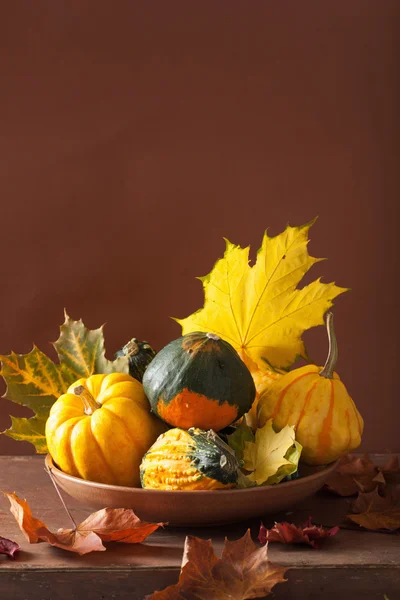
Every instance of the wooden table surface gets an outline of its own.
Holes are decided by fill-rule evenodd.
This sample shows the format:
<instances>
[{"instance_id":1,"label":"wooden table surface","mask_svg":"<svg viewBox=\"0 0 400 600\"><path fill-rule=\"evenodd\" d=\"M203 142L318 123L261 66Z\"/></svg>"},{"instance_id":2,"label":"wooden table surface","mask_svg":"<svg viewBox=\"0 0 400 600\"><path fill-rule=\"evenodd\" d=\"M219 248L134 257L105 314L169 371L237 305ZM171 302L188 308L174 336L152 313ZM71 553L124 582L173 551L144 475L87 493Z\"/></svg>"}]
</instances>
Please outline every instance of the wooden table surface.
<instances>
[{"instance_id":1,"label":"wooden table surface","mask_svg":"<svg viewBox=\"0 0 400 600\"><path fill-rule=\"evenodd\" d=\"M128 598L132 600L143 600L145 595L178 581L185 534L213 540L217 555L221 550L225 536L232 540L241 537L249 526L256 540L260 520L222 527L181 529L168 527L151 535L145 543L136 545L108 544L107 551L80 556L44 544L31 545L25 540L9 510L8 499L0 495L0 535L18 542L22 548L14 561L0 554L0 600L87 600ZM274 597L279 600L284 598L333 600L383 600L385 593L390 600L400 599L400 535L372 533L342 528L335 537L328 539L320 551L304 546L284 546L280 544L270 544L269 556L272 561L291 567L286 576L289 581L274 587ZM16 491L19 496L27 499L34 515L44 521L49 528L70 527L69 520L45 471L43 457L12 457L0 456L0 491ZM301 523L311 514L316 523L334 525L342 521L349 501L321 492L295 508L292 514L265 516L261 519L266 525L282 519ZM68 496L64 496L78 523L93 511L79 505Z\"/></svg>"}]
</instances>

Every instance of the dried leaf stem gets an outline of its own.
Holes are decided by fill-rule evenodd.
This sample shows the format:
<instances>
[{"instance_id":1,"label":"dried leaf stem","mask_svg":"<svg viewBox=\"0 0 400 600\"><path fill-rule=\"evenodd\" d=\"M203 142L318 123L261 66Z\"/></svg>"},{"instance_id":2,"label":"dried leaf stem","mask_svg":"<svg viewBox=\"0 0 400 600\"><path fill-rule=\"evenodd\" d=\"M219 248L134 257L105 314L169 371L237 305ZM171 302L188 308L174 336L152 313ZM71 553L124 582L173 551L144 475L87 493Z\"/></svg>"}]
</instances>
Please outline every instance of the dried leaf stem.
<instances>
[{"instance_id":1,"label":"dried leaf stem","mask_svg":"<svg viewBox=\"0 0 400 600\"><path fill-rule=\"evenodd\" d=\"M50 467L46 467L45 470L48 474L54 486L62 504L71 521L73 525L73 529L77 530L77 525L68 508L63 498L58 486L52 473Z\"/></svg>"}]
</instances>

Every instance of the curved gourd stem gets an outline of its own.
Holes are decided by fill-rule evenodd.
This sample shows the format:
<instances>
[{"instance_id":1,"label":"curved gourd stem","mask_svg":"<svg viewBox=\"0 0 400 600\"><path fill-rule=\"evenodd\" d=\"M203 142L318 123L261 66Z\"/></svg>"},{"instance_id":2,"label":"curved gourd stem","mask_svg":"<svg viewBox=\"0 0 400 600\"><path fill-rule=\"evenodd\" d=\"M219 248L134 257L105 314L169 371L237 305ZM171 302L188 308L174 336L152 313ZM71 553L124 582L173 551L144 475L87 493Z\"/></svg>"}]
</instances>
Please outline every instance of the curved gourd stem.
<instances>
[{"instance_id":1,"label":"curved gourd stem","mask_svg":"<svg viewBox=\"0 0 400 600\"><path fill-rule=\"evenodd\" d=\"M74 388L73 393L78 396L79 396L83 403L84 407L84 411L86 415L92 415L94 411L100 408L101 406L93 397L90 393L85 387L81 385Z\"/></svg>"},{"instance_id":2,"label":"curved gourd stem","mask_svg":"<svg viewBox=\"0 0 400 600\"><path fill-rule=\"evenodd\" d=\"M206 337L215 341L219 341L221 338L216 334L209 332L207 334L206 332Z\"/></svg>"},{"instance_id":3,"label":"curved gourd stem","mask_svg":"<svg viewBox=\"0 0 400 600\"><path fill-rule=\"evenodd\" d=\"M124 347L124 351L126 355L130 356L134 356L139 353L140 348L137 342L137 338L132 338Z\"/></svg>"},{"instance_id":4,"label":"curved gourd stem","mask_svg":"<svg viewBox=\"0 0 400 600\"><path fill-rule=\"evenodd\" d=\"M329 346L329 350L327 359L325 364L319 375L326 378L331 379L333 378L333 373L337 362L338 356L338 350L337 341L334 329L333 320L333 313L329 312L327 315L326 324L328 334Z\"/></svg>"}]
</instances>

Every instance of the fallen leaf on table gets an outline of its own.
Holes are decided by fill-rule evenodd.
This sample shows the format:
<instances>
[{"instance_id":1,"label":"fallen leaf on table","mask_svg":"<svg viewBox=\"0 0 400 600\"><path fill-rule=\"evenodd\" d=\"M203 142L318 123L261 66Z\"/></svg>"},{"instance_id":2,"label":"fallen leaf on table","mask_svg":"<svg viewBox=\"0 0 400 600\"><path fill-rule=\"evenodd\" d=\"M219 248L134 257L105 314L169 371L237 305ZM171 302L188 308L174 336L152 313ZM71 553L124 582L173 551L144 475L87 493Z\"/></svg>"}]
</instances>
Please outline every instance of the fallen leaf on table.
<instances>
[{"instance_id":1,"label":"fallen leaf on table","mask_svg":"<svg viewBox=\"0 0 400 600\"><path fill-rule=\"evenodd\" d=\"M92 514L78 526L78 531L92 531L98 535L103 542L111 542L111 541L123 543L141 543L152 533L159 528L163 526L163 523L152 523L141 521L131 509L117 508L119 509L104 508Z\"/></svg>"},{"instance_id":2,"label":"fallen leaf on table","mask_svg":"<svg viewBox=\"0 0 400 600\"><path fill-rule=\"evenodd\" d=\"M361 457L357 457L351 454L347 454L341 457L338 467L328 480L325 487L329 490L341 496L349 496L356 495L360 490L366 492L372 491L381 481L381 477L379 473L379 469L374 464L368 456Z\"/></svg>"},{"instance_id":3,"label":"fallen leaf on table","mask_svg":"<svg viewBox=\"0 0 400 600\"><path fill-rule=\"evenodd\" d=\"M26 500L22 500L14 493L4 493L11 505L10 509L24 535L30 543L46 542L53 546L82 555L94 551L102 551L106 550L102 542L116 541L126 543L141 543L154 531L160 527L161 523L156 524L143 522L136 516L132 510L121 508L117 509L105 508L92 514L74 529L60 529L52 533L43 522L33 516Z\"/></svg>"},{"instance_id":4,"label":"fallen leaf on table","mask_svg":"<svg viewBox=\"0 0 400 600\"><path fill-rule=\"evenodd\" d=\"M34 345L32 351L25 355L20 354L0 355L2 366L1 374L7 385L5 397L12 402L28 407L34 412L34 416L27 418L11 417L12 425L4 434L16 440L26 441L34 445L37 453L47 453L45 425L51 407L60 395L64 393L73 382L82 377L88 377L94 373L129 372L128 356L118 358L112 362L105 358L103 327L93 330L87 329L81 321L74 321L65 312L65 322L60 328L60 338L53 344L57 352L60 362L55 363Z\"/></svg>"},{"instance_id":5,"label":"fallen leaf on table","mask_svg":"<svg viewBox=\"0 0 400 600\"><path fill-rule=\"evenodd\" d=\"M14 553L20 550L20 546L17 543L10 540L6 538L0 536L0 554L4 554L9 556L9 557L13 559L15 558Z\"/></svg>"},{"instance_id":6,"label":"fallen leaf on table","mask_svg":"<svg viewBox=\"0 0 400 600\"><path fill-rule=\"evenodd\" d=\"M389 457L387 462L381 469L386 481L389 483L400 483L400 461L398 455L393 455L389 453Z\"/></svg>"},{"instance_id":7,"label":"fallen leaf on table","mask_svg":"<svg viewBox=\"0 0 400 600\"><path fill-rule=\"evenodd\" d=\"M322 541L327 538L336 535L339 530L338 526L328 529L319 526L313 525L310 517L308 521L302 525L298 526L292 523L285 522L277 523L270 529L265 528L263 524L261 524L258 540L259 539L260 543L273 542L278 542L286 544L306 544L318 549Z\"/></svg>"},{"instance_id":8,"label":"fallen leaf on table","mask_svg":"<svg viewBox=\"0 0 400 600\"><path fill-rule=\"evenodd\" d=\"M367 455L360 459L350 455L343 457L339 468L347 475L352 474L353 480L359 490L357 498L350 506L353 513L346 516L348 522L355 523L367 530L382 532L392 532L400 529L400 509L398 493L396 486L399 470L399 462L397 457L390 454L387 463L383 467L374 465Z\"/></svg>"},{"instance_id":9,"label":"fallen leaf on table","mask_svg":"<svg viewBox=\"0 0 400 600\"><path fill-rule=\"evenodd\" d=\"M400 529L400 507L398 503L397 491L395 486L388 485L385 489L385 494L381 495L376 487L372 492L364 493L359 493L358 498L352 503L351 509L355 514L350 514L346 517L351 521L370 531L387 531L391 532Z\"/></svg>"},{"instance_id":10,"label":"fallen leaf on table","mask_svg":"<svg viewBox=\"0 0 400 600\"><path fill-rule=\"evenodd\" d=\"M386 487L386 481L385 477L381 471L377 471L379 472L373 477L371 475L359 476L354 477L355 484L358 486L359 491L367 493L372 491L375 489L382 489Z\"/></svg>"},{"instance_id":11,"label":"fallen leaf on table","mask_svg":"<svg viewBox=\"0 0 400 600\"><path fill-rule=\"evenodd\" d=\"M352 476L338 472L334 472L329 478L323 489L330 492L343 497L355 496L358 492L360 490Z\"/></svg>"},{"instance_id":12,"label":"fallen leaf on table","mask_svg":"<svg viewBox=\"0 0 400 600\"><path fill-rule=\"evenodd\" d=\"M400 460L398 455L394 455L389 452L389 456L388 461L382 468L383 473L390 472L400 472Z\"/></svg>"},{"instance_id":13,"label":"fallen leaf on table","mask_svg":"<svg viewBox=\"0 0 400 600\"><path fill-rule=\"evenodd\" d=\"M274 368L287 368L299 357L306 357L306 351L301 338L304 331L312 327L324 324L324 314L332 305L334 298L347 290L332 283L324 284L318 279L300 289L296 289L305 274L320 260L309 255L307 248L309 240L308 233L313 222L297 227L288 226L282 233L272 238L265 233L254 266L249 266L249 247L242 248L227 241L224 257L218 260L210 273L201 279L205 296L204 307L186 318L176 320L182 327L183 335L195 331L212 332L232 344L252 372Z\"/></svg>"},{"instance_id":14,"label":"fallen leaf on table","mask_svg":"<svg viewBox=\"0 0 400 600\"><path fill-rule=\"evenodd\" d=\"M354 513L377 512L388 509L393 506L394 500L392 496L393 495L381 496L377 488L376 488L371 492L364 493L360 492L357 498L352 504L351 508Z\"/></svg>"},{"instance_id":15,"label":"fallen leaf on table","mask_svg":"<svg viewBox=\"0 0 400 600\"><path fill-rule=\"evenodd\" d=\"M162 591L157 591L146 597L146 600L228 600L245 600L251 598L263 597L268 594L277 583L286 581L283 577L287 568L271 564L267 557L267 546L257 547L252 540L249 529L241 539L229 542L226 538L221 558L215 556L211 540L203 540L199 538L190 536L186 537L181 571L178 583L168 587Z\"/></svg>"},{"instance_id":16,"label":"fallen leaf on table","mask_svg":"<svg viewBox=\"0 0 400 600\"><path fill-rule=\"evenodd\" d=\"M245 442L245 448L243 457L245 470L252 472L248 475L248 479L255 482L259 485L266 484L273 484L278 483L287 476L293 473L297 470L302 447L295 440L295 432L293 427L288 425L277 433L273 430L272 418L261 428L257 429L255 436L255 442Z\"/></svg>"},{"instance_id":17,"label":"fallen leaf on table","mask_svg":"<svg viewBox=\"0 0 400 600\"><path fill-rule=\"evenodd\" d=\"M387 530L393 532L400 529L400 507L393 507L377 512L369 511L359 514L351 514L347 515L347 518L356 523L362 527L371 531Z\"/></svg>"}]
</instances>

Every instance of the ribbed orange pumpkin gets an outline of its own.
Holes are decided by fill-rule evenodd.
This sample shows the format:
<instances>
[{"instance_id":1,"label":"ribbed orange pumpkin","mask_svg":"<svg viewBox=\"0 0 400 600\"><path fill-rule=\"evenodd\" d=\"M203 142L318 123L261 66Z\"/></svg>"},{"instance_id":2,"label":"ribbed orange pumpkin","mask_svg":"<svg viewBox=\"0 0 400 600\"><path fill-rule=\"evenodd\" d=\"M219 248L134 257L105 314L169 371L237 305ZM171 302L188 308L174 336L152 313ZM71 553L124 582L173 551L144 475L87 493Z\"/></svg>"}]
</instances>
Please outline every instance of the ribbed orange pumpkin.
<instances>
[{"instance_id":1,"label":"ribbed orange pumpkin","mask_svg":"<svg viewBox=\"0 0 400 600\"><path fill-rule=\"evenodd\" d=\"M327 464L335 460L344 453L354 450L360 445L363 428L363 420L340 378L334 370L337 359L337 344L333 326L333 316L330 312L327 317L327 325L329 341L329 354L324 368L308 365L294 370L284 375L266 389L259 399L257 413L259 427L263 426L271 417L275 427L280 430L288 424L296 428L296 440L303 446L302 461L311 465Z\"/></svg>"},{"instance_id":2,"label":"ribbed orange pumpkin","mask_svg":"<svg viewBox=\"0 0 400 600\"><path fill-rule=\"evenodd\" d=\"M245 420L248 426L255 430L257 427L257 410L259 399L265 391L268 388L278 379L282 376L282 372L278 371L273 371L269 369L263 371L253 364L253 370L247 365L250 369L256 389L256 397L249 411L245 415ZM246 360L242 359L246 364Z\"/></svg>"},{"instance_id":3,"label":"ribbed orange pumpkin","mask_svg":"<svg viewBox=\"0 0 400 600\"><path fill-rule=\"evenodd\" d=\"M142 384L128 374L113 373L108 375L98 374L78 380L53 404L46 425L46 438L49 451L56 464L66 473L89 480L107 484L140 487L139 467L143 455L166 428L164 423L150 413L150 406L144 393Z\"/></svg>"}]
</instances>

